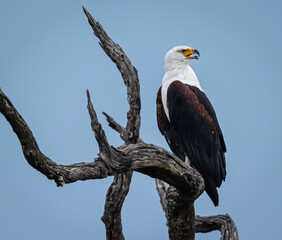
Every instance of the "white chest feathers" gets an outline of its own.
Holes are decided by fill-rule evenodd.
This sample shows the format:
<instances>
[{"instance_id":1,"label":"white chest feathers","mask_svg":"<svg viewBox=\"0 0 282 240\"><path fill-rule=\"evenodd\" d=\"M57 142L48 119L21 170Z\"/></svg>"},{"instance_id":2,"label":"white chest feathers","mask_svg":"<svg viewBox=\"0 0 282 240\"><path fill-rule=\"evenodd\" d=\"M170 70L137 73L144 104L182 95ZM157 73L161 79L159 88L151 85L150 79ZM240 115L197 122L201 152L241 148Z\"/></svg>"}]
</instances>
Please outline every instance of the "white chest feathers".
<instances>
[{"instance_id":1,"label":"white chest feathers","mask_svg":"<svg viewBox=\"0 0 282 240\"><path fill-rule=\"evenodd\" d=\"M173 81L180 81L185 84L199 88L202 92L204 90L202 90L196 75L192 68L188 65L180 65L166 72L162 81L162 91L161 89L162 102L165 113L169 121L171 121L170 120L167 101L167 95L168 89L170 85Z\"/></svg>"}]
</instances>

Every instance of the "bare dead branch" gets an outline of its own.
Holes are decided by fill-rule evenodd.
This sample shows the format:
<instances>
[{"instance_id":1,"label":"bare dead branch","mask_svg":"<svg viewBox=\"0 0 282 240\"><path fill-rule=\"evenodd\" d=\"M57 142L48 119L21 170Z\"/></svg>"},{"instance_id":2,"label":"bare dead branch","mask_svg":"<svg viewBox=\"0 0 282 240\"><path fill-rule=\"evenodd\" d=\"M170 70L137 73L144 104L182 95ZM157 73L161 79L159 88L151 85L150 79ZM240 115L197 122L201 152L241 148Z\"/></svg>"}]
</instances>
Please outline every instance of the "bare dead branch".
<instances>
[{"instance_id":1,"label":"bare dead branch","mask_svg":"<svg viewBox=\"0 0 282 240\"><path fill-rule=\"evenodd\" d=\"M123 173L116 175L113 182L108 190L107 194L106 199L104 214L101 220L105 223L107 240L120 240L125 239L122 232L121 215L121 209L124 201L129 191L132 174L132 171Z\"/></svg>"},{"instance_id":2,"label":"bare dead branch","mask_svg":"<svg viewBox=\"0 0 282 240\"><path fill-rule=\"evenodd\" d=\"M221 240L237 240L239 239L238 232L237 228L234 222L227 213L226 215L221 215L205 217L196 216L195 227L196 225L196 232L206 233L211 231L218 230L221 232Z\"/></svg>"},{"instance_id":3,"label":"bare dead branch","mask_svg":"<svg viewBox=\"0 0 282 240\"><path fill-rule=\"evenodd\" d=\"M107 113L103 112L103 113L106 117L107 122L108 120L108 125L113 129L119 133L120 133L120 137L125 141L126 141L126 137L128 136L127 130L118 123L110 116ZM144 143L142 139L140 138L138 138L136 143Z\"/></svg>"},{"instance_id":4,"label":"bare dead branch","mask_svg":"<svg viewBox=\"0 0 282 240\"><path fill-rule=\"evenodd\" d=\"M87 96L88 102L87 106L89 113L91 121L91 126L93 131L95 135L95 137L99 146L100 154L101 156L106 155L109 157L110 155L110 149L111 149L106 137L105 133L101 125L98 121L98 119L95 110L94 110L92 102L91 102L89 90L87 88L86 94L87 92Z\"/></svg>"},{"instance_id":5,"label":"bare dead branch","mask_svg":"<svg viewBox=\"0 0 282 240\"><path fill-rule=\"evenodd\" d=\"M155 145L144 143L139 137L140 121L140 112L141 108L139 82L137 71L118 44L114 43L108 36L99 23L94 20L87 10L83 8L95 35L99 38L101 47L112 60L120 71L127 89L127 97L130 108L127 114L127 125L125 129L104 112L110 126L119 133L125 144L117 148L112 147L108 142L104 131L98 119L90 98L90 93L87 89L88 109L91 121L91 126L99 146L99 155L94 161L86 163L85 162L68 165L58 165L42 153L30 129L6 95L0 90L0 111L11 125L21 144L24 155L29 164L50 179L55 180L58 186L80 180L97 179L115 175L114 180L107 193L103 221L105 223L108 240L123 240L121 217L121 209L129 189L133 170L161 180L156 180L157 189L159 193L162 206L166 214L169 230L170 239L177 240L194 239L196 222L196 232L206 232L214 230L221 230L223 240L239 239L237 229L231 218L227 215L223 215L208 217L197 217L195 223L194 202L204 190L204 181L198 172L184 163L174 155ZM162 180L171 185L167 191Z\"/></svg>"},{"instance_id":6,"label":"bare dead branch","mask_svg":"<svg viewBox=\"0 0 282 240\"><path fill-rule=\"evenodd\" d=\"M224 215L219 215L206 217L196 216L193 214L194 210L193 202L187 200L183 194L179 191L173 187L169 187L166 195L167 209L167 218L169 230L170 239L194 239L193 230L194 228L196 233L205 233L217 230L221 232L221 240L239 240L238 232L237 228L234 222L228 214Z\"/></svg>"},{"instance_id":7,"label":"bare dead branch","mask_svg":"<svg viewBox=\"0 0 282 240\"><path fill-rule=\"evenodd\" d=\"M195 239L195 220L194 201L188 195L184 194L180 191L174 187L170 186L167 191L166 197L167 213L167 223L169 231L169 238L172 239L182 240L191 239Z\"/></svg>"},{"instance_id":8,"label":"bare dead branch","mask_svg":"<svg viewBox=\"0 0 282 240\"><path fill-rule=\"evenodd\" d=\"M17 136L22 146L23 153L26 159L30 165L39 171L50 179L54 179L58 186L62 186L64 184L64 180L60 174L57 164L40 152L39 147L30 129L21 116L14 107L13 105L6 95L5 95L0 88L0 111L4 116L8 122L9 122Z\"/></svg>"},{"instance_id":9,"label":"bare dead branch","mask_svg":"<svg viewBox=\"0 0 282 240\"><path fill-rule=\"evenodd\" d=\"M127 88L127 98L130 108L127 114L127 125L125 130L120 125L116 124L112 124L109 126L113 126L118 127L114 130L119 130L121 138L127 143L136 143L139 138L139 131L141 122L140 115L141 104L140 97L140 89L138 76L137 71L119 45L112 41L103 29L101 25L97 22L95 20L83 6L83 11L87 17L96 37L98 37L100 41L100 45L104 51L111 59L114 62L121 73L122 77ZM111 210L112 217L106 217L107 211L105 211L104 217L104 221L107 231L107 239L123 239L121 223L121 217L120 215L123 201L119 198L113 199L107 198L106 201L105 209L109 202L116 203L112 204L116 208ZM117 183L125 181L130 183L131 179L132 173L125 174L120 174L116 177L114 182L112 183L112 187L116 185ZM116 235L114 228L109 226L115 226L115 228L120 229L120 234ZM113 193L112 196L114 197L119 195ZM107 117L108 121L112 120ZM113 222L118 223L113 225ZM127 193L123 196L125 197Z\"/></svg>"},{"instance_id":10,"label":"bare dead branch","mask_svg":"<svg viewBox=\"0 0 282 240\"><path fill-rule=\"evenodd\" d=\"M153 145L143 143L133 144L127 144L115 149L109 146L109 150L106 143L106 152L109 152L109 156L99 157L93 162L87 163L80 163L69 165L58 165L47 157L40 151L36 141L32 133L23 119L2 91L0 91L0 110L10 123L20 140L24 154L30 165L42 173L50 179L54 179L59 187L66 183L71 183L79 180L83 180L103 178L127 171L139 171L152 177L162 179L169 183L184 191L185 195L189 195L193 201L200 195L203 190L204 186L203 180L199 174L193 169L185 165L180 159L163 149ZM111 221L117 222L114 227L108 228L111 237L117 229L120 229L118 237L122 236L120 220L120 210L114 209L116 214L111 218L104 218L105 223L109 219L109 227ZM90 96L88 94L88 107L90 114L92 123L98 125L99 123L91 102ZM93 128L97 139L104 138L101 128ZM113 205L121 208L123 201L118 205ZM125 187L125 196L127 191ZM107 141L105 139L100 141ZM110 195L107 199L110 199Z\"/></svg>"},{"instance_id":11,"label":"bare dead branch","mask_svg":"<svg viewBox=\"0 0 282 240\"><path fill-rule=\"evenodd\" d=\"M166 216L167 219L167 213L166 196L166 192L167 190L165 185L163 181L158 179L155 179L156 187L158 194L160 198L160 202L163 210Z\"/></svg>"},{"instance_id":12,"label":"bare dead branch","mask_svg":"<svg viewBox=\"0 0 282 240\"><path fill-rule=\"evenodd\" d=\"M30 165L50 179L54 179L59 186L60 180L64 183L71 183L79 180L98 179L124 172L131 171L137 171L145 174L149 176L163 180L169 184L174 186L190 196L194 200L202 193L204 186L204 182L200 174L192 168L185 165L179 158L160 147L150 144L143 143L133 144L126 144L116 149L112 147L106 151L110 151L110 157L97 157L94 162L84 163L79 163L68 165L58 165L41 152L35 139L28 126L4 93L0 89L0 110L9 122L20 141L24 155Z\"/></svg>"},{"instance_id":13,"label":"bare dead branch","mask_svg":"<svg viewBox=\"0 0 282 240\"><path fill-rule=\"evenodd\" d=\"M115 121L112 117L107 114L108 113L103 112L103 113L106 117L107 122L108 120L108 125L113 129L119 133L120 133L120 136L122 140L126 141L128 134L125 128L123 127Z\"/></svg>"},{"instance_id":14,"label":"bare dead branch","mask_svg":"<svg viewBox=\"0 0 282 240\"><path fill-rule=\"evenodd\" d=\"M174 187L169 187L167 190L163 181L156 179L156 183L157 189L160 199L161 205L165 214L167 221L167 227L168 225L170 239L194 239L195 235L194 217L195 217L193 201L188 199L180 192Z\"/></svg>"},{"instance_id":15,"label":"bare dead branch","mask_svg":"<svg viewBox=\"0 0 282 240\"><path fill-rule=\"evenodd\" d=\"M83 10L88 19L88 21L92 28L96 37L100 39L100 45L104 51L111 59L114 62L121 73L122 77L127 88L127 98L130 108L127 114L127 120L128 118L126 129L129 134L126 141L128 143L135 143L139 137L139 131L141 123L140 112L141 107L140 94L140 89L138 76L136 68L134 67L129 59L119 45L112 41L106 33L101 25L97 22L83 6Z\"/></svg>"},{"instance_id":16,"label":"bare dead branch","mask_svg":"<svg viewBox=\"0 0 282 240\"><path fill-rule=\"evenodd\" d=\"M221 240L237 240L239 239L238 235L238 231L236 226L234 222L227 213L226 215L221 215L211 216L207 217L195 216L195 232L198 233L205 233L217 230L221 232ZM166 217L166 219L168 219L167 212L167 206L166 201L168 201L166 192L167 190L165 186L164 182L158 179L155 179L158 193L160 198L161 205L165 213Z\"/></svg>"}]
</instances>

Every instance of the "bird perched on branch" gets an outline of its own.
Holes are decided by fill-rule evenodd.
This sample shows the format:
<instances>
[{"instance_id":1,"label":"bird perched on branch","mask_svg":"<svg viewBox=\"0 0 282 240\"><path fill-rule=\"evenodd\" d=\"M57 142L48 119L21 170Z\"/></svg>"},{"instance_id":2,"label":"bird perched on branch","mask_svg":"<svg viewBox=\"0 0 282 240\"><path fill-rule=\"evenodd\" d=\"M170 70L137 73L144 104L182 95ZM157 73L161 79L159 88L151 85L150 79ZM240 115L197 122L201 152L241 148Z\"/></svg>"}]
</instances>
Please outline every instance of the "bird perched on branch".
<instances>
[{"instance_id":1,"label":"bird perched on branch","mask_svg":"<svg viewBox=\"0 0 282 240\"><path fill-rule=\"evenodd\" d=\"M190 61L194 59L198 59L200 55L198 51L187 46L177 46L170 50L165 57L165 68L166 72L163 78L162 83L157 95L157 119L159 130L164 136L172 152L187 164L197 169L205 180L205 190L213 202L215 206L218 206L218 198L217 187L220 187L222 182L226 176L226 167L225 156L226 148L223 136L214 110L210 102L201 87L194 71L189 65Z\"/></svg>"}]
</instances>

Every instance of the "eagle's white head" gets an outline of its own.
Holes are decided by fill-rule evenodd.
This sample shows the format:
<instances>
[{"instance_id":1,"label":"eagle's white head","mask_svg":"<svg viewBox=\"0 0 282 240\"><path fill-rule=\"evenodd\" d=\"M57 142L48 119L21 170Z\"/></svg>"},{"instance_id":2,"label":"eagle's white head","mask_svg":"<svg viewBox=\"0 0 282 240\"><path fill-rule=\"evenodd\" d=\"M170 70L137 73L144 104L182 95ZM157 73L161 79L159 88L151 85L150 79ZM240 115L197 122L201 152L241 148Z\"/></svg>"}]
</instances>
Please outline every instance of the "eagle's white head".
<instances>
[{"instance_id":1,"label":"eagle's white head","mask_svg":"<svg viewBox=\"0 0 282 240\"><path fill-rule=\"evenodd\" d=\"M166 53L165 58L165 67L166 71L168 71L180 65L185 65L189 64L192 59L198 59L200 55L198 50L192 48L187 46L176 46Z\"/></svg>"}]
</instances>

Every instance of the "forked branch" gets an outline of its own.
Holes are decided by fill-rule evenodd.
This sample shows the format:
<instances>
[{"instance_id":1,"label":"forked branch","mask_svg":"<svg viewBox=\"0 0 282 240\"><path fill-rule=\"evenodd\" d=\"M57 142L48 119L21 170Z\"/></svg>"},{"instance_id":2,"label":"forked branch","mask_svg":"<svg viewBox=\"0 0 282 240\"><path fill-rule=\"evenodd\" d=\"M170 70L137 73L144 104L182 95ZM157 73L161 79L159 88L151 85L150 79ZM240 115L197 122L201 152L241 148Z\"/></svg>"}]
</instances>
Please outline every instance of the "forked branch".
<instances>
[{"instance_id":1,"label":"forked branch","mask_svg":"<svg viewBox=\"0 0 282 240\"><path fill-rule=\"evenodd\" d=\"M140 89L138 76L136 68L132 64L127 56L118 44L112 41L99 23L95 21L95 20L83 6L83 10L88 19L88 21L93 30L96 37L99 38L101 47L104 51L111 59L115 63L121 74L125 84L127 88L127 98L130 108L127 114L128 119L126 128L128 135L126 143L135 143L139 137L139 131L141 123L140 114L141 105L140 96Z\"/></svg>"},{"instance_id":2,"label":"forked branch","mask_svg":"<svg viewBox=\"0 0 282 240\"><path fill-rule=\"evenodd\" d=\"M99 146L99 155L93 161L77 163L69 165L60 165L53 161L42 153L29 127L5 94L0 89L0 111L11 125L21 144L24 156L30 165L48 178L55 181L58 187L80 180L98 179L115 176L114 180L107 193L103 221L106 227L107 240L124 240L121 221L121 209L129 189L133 170L157 179L157 186L161 198L161 202L168 221L170 240L194 239L195 225L197 231L202 232L216 229L221 231L223 236L230 236L222 239L239 239L236 226L229 216L218 216L203 218L195 217L193 203L204 190L204 180L197 171L183 163L179 158L160 147L145 143L139 138L140 122L140 111L141 107L139 82L137 71L119 45L112 41L98 22L83 8L85 14L95 34L100 41L100 46L116 65L121 74L127 89L127 97L129 108L126 127L123 127L117 123L108 115L104 113L111 127L120 133L121 138L126 142L117 149L108 143L105 132L99 122L94 108L92 104L89 91L87 89L87 106L91 121L91 126ZM167 192L162 180L171 186Z\"/></svg>"},{"instance_id":3,"label":"forked branch","mask_svg":"<svg viewBox=\"0 0 282 240\"><path fill-rule=\"evenodd\" d=\"M234 222L228 214L224 215L220 215L212 216L207 217L195 216L195 232L198 233L205 233L217 230L221 232L221 240L237 240L239 239L238 232L237 228ZM165 213L167 220L168 218L168 212L167 214L168 209L167 206L166 201L171 201L166 199L168 198L167 194L167 190L165 185L163 181L156 179L156 184L157 190L159 194L160 200L163 210ZM183 208L180 205L178 211L181 212ZM178 193L173 194L177 197ZM170 199L172 194L170 192Z\"/></svg>"}]
</instances>

